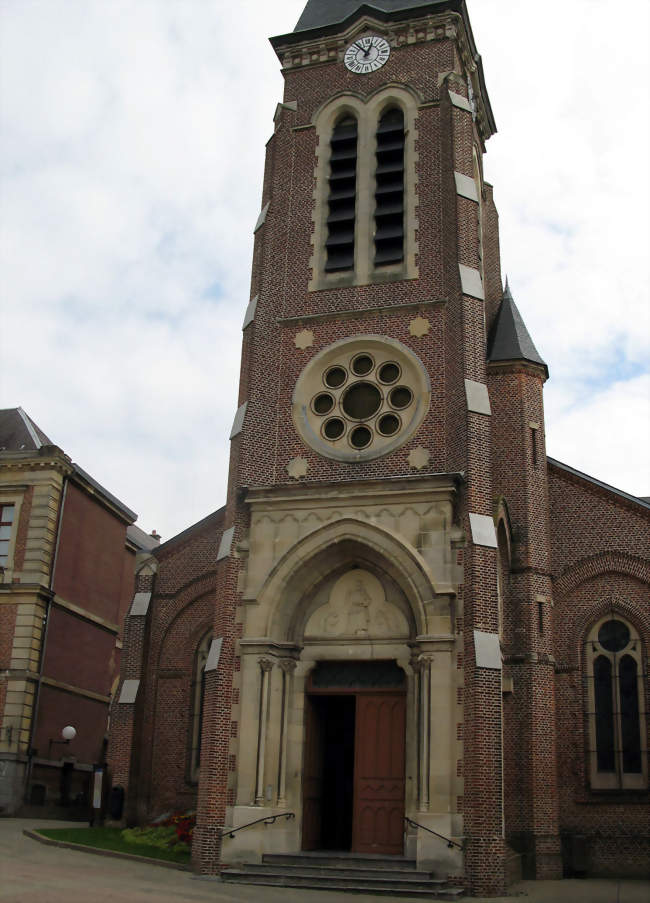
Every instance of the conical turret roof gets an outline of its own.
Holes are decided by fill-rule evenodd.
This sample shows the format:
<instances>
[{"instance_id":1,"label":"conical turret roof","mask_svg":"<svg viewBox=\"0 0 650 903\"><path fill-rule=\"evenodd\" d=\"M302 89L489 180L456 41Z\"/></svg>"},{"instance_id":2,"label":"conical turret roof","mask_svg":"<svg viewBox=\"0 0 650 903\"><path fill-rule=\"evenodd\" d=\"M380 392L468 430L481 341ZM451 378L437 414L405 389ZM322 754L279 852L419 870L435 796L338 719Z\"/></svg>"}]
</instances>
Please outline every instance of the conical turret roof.
<instances>
[{"instance_id":1,"label":"conical turret roof","mask_svg":"<svg viewBox=\"0 0 650 903\"><path fill-rule=\"evenodd\" d=\"M488 342L487 357L488 362L524 360L542 366L548 377L548 368L535 346L512 296L507 279L498 313L494 322Z\"/></svg>"}]
</instances>

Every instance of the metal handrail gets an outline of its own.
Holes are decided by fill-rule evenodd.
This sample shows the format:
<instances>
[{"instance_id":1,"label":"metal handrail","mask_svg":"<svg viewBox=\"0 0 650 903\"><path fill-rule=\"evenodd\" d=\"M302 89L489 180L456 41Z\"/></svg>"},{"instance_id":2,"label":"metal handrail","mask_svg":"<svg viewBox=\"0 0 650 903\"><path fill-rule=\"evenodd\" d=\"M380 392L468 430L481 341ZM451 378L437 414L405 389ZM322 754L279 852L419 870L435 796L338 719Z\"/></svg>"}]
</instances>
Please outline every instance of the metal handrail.
<instances>
[{"instance_id":1,"label":"metal handrail","mask_svg":"<svg viewBox=\"0 0 650 903\"><path fill-rule=\"evenodd\" d=\"M464 843L460 844L420 824L405 816L404 815L404 820L411 826L420 828L428 832L445 841L448 848L456 847L464 851Z\"/></svg>"},{"instance_id":2,"label":"metal handrail","mask_svg":"<svg viewBox=\"0 0 650 903\"><path fill-rule=\"evenodd\" d=\"M295 813L291 812L284 812L286 813L281 813L271 816L267 816L230 830L226 830L221 833L221 837L234 837L235 833L258 823L273 824L277 819L282 818L292 819L295 818Z\"/></svg>"}]
</instances>

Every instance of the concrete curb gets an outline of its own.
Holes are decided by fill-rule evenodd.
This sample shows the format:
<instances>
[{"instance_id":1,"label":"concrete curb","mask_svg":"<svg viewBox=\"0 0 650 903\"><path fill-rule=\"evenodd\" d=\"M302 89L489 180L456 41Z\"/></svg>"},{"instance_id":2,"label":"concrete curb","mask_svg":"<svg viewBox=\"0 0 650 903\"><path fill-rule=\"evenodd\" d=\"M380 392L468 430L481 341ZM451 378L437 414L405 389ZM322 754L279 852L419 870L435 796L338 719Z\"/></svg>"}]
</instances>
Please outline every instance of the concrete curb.
<instances>
[{"instance_id":1,"label":"concrete curb","mask_svg":"<svg viewBox=\"0 0 650 903\"><path fill-rule=\"evenodd\" d=\"M22 834L43 844L89 853L106 857L116 858L179 870L191 872L191 868L187 865L116 851L58 840L47 837L35 830L23 829Z\"/></svg>"}]
</instances>

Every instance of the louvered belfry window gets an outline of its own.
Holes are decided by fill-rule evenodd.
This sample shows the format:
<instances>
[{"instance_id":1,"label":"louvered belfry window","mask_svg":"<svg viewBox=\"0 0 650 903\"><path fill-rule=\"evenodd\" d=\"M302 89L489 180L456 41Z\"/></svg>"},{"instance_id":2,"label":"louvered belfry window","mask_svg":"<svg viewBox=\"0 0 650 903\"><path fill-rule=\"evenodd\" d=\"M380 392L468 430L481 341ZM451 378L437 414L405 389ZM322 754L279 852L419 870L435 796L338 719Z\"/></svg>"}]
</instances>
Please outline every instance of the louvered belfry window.
<instances>
[{"instance_id":1,"label":"louvered belfry window","mask_svg":"<svg viewBox=\"0 0 650 903\"><path fill-rule=\"evenodd\" d=\"M328 272L351 269L354 265L356 190L357 186L357 123L355 118L348 115L341 119L334 128L331 139L331 147L327 225L328 235L326 242L327 259L325 268Z\"/></svg>"},{"instance_id":2,"label":"louvered belfry window","mask_svg":"<svg viewBox=\"0 0 650 903\"><path fill-rule=\"evenodd\" d=\"M392 107L380 119L377 131L375 211L375 266L390 264L402 261L404 257L404 147L405 143L404 118L402 111Z\"/></svg>"}]
</instances>

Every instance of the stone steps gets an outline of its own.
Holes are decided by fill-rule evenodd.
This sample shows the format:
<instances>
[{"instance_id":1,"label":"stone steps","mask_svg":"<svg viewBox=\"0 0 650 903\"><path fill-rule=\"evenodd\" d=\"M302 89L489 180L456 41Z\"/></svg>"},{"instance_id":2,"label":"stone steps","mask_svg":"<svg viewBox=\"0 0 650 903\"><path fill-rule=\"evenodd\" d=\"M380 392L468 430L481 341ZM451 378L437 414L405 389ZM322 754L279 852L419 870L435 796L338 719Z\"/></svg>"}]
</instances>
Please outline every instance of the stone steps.
<instances>
[{"instance_id":1,"label":"stone steps","mask_svg":"<svg viewBox=\"0 0 650 903\"><path fill-rule=\"evenodd\" d=\"M393 895L435 898L441 900L453 900L463 895L463 888L449 885L446 880L434 877L430 872L417 871L415 861L399 857L369 856L339 856L326 853L305 853L296 855L282 854L266 854L260 864L247 864L224 869L221 874L223 881L234 883L294 887L355 893L371 893L377 895Z\"/></svg>"}]
</instances>

